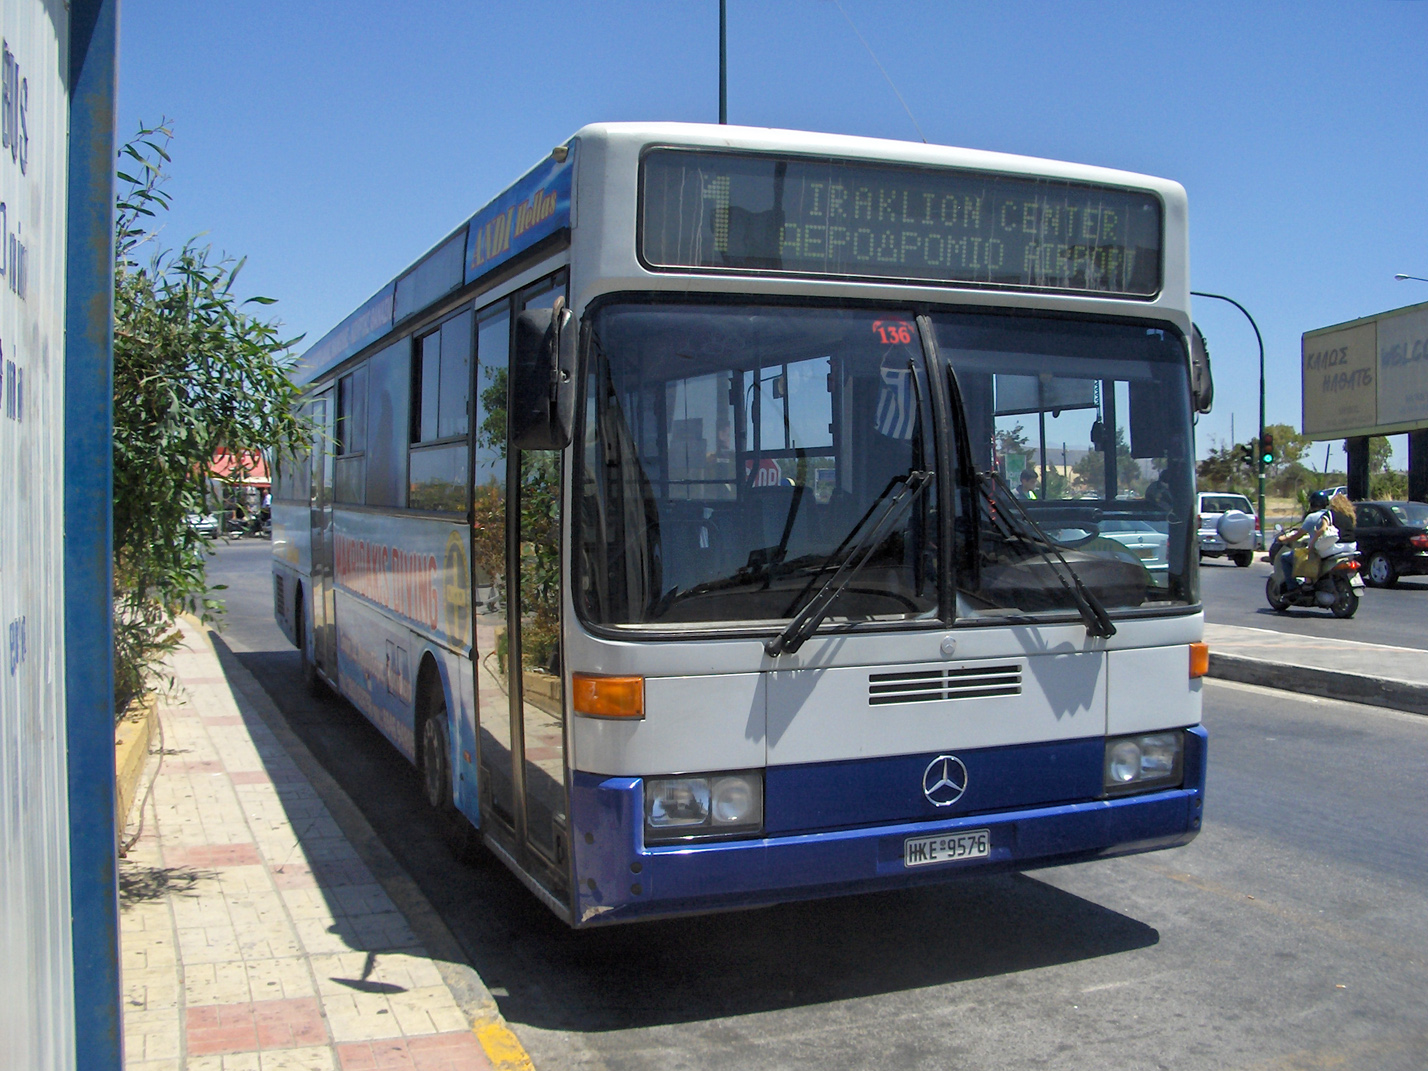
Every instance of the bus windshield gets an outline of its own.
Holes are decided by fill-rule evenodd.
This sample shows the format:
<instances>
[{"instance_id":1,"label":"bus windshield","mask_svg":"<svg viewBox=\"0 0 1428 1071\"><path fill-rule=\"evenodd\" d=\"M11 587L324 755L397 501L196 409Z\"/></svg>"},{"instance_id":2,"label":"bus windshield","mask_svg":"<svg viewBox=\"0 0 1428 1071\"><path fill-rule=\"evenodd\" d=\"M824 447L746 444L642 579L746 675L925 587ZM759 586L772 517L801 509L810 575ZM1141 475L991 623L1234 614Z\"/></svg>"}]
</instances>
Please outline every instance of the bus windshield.
<instances>
[{"instance_id":1,"label":"bus windshield","mask_svg":"<svg viewBox=\"0 0 1428 1071\"><path fill-rule=\"evenodd\" d=\"M1196 596L1191 565L1194 491L1185 349L1179 335L1162 328L1046 317L943 313L932 315L939 354L955 375L974 469L1004 482L1030 517L1092 591L1110 608L1191 603ZM966 512L977 511L978 526L958 525L958 618L1070 609L1072 599L1037 541L1026 537L986 495Z\"/></svg>"},{"instance_id":2,"label":"bus windshield","mask_svg":"<svg viewBox=\"0 0 1428 1071\"><path fill-rule=\"evenodd\" d=\"M589 621L607 625L675 625L783 621L796 614L856 549L882 505L915 474L932 469L924 359L913 315L905 310L869 311L742 305L622 303L604 305L593 317L576 496L577 602ZM828 610L831 620L900 620L935 616L938 603L936 493L931 487L878 538L866 561Z\"/></svg>"},{"instance_id":3,"label":"bus windshield","mask_svg":"<svg viewBox=\"0 0 1428 1071\"><path fill-rule=\"evenodd\" d=\"M764 624L794 618L860 546L882 506L903 487L954 478L956 465L933 457L929 373L912 311L623 301L601 306L592 318L575 517L577 605L596 625ZM1193 603L1190 528L1193 500L1187 370L1183 342L1168 329L1026 315L943 312L930 317L978 482L959 489L956 521L940 532L935 485L919 494L828 608L827 619L844 622L937 619L940 540L952 538L957 620L967 623L1077 611L1068 566L1102 605L1113 610Z\"/></svg>"}]
</instances>

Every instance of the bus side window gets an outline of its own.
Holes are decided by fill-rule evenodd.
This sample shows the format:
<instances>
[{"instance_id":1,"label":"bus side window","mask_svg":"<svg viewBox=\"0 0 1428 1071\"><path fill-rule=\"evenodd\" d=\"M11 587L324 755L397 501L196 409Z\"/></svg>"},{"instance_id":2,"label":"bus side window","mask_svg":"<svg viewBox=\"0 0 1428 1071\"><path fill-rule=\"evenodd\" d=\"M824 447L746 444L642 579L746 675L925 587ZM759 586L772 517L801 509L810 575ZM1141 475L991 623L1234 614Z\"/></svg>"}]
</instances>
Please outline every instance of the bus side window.
<instances>
[{"instance_id":1,"label":"bus side window","mask_svg":"<svg viewBox=\"0 0 1428 1071\"><path fill-rule=\"evenodd\" d=\"M401 507L406 505L406 484L408 425L408 397L410 389L409 355L411 351L411 339L405 338L372 356L368 364L369 384L366 479L366 505Z\"/></svg>"},{"instance_id":2,"label":"bus side window","mask_svg":"<svg viewBox=\"0 0 1428 1071\"><path fill-rule=\"evenodd\" d=\"M365 497L365 465L367 410L367 368L364 364L338 381L334 473L334 501L340 503L363 504Z\"/></svg>"},{"instance_id":3,"label":"bus side window","mask_svg":"<svg viewBox=\"0 0 1428 1071\"><path fill-rule=\"evenodd\" d=\"M408 503L411 508L463 513L467 507L468 441L470 389L470 366L473 341L473 313L469 308L443 322L437 329L417 339L411 379L413 394L409 470Z\"/></svg>"}]
</instances>

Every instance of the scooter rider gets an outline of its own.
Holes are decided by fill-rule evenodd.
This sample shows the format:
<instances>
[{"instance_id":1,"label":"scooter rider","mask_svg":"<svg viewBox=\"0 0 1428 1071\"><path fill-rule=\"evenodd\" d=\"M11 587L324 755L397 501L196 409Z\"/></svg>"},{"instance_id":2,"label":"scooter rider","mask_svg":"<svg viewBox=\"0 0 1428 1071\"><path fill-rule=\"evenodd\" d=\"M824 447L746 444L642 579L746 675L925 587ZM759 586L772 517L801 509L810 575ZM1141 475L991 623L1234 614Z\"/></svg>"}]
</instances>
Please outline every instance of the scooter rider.
<instances>
[{"instance_id":1,"label":"scooter rider","mask_svg":"<svg viewBox=\"0 0 1428 1071\"><path fill-rule=\"evenodd\" d=\"M1331 526L1336 528L1334 512L1331 508L1328 496L1323 490L1311 492L1308 503L1310 510L1298 526L1281 534L1278 538L1283 550L1279 557L1278 567L1288 587L1294 587L1300 582L1294 575L1294 544L1307 535L1309 542L1307 553L1309 557L1307 564L1315 567L1306 571L1317 577L1320 555L1316 545Z\"/></svg>"}]
</instances>

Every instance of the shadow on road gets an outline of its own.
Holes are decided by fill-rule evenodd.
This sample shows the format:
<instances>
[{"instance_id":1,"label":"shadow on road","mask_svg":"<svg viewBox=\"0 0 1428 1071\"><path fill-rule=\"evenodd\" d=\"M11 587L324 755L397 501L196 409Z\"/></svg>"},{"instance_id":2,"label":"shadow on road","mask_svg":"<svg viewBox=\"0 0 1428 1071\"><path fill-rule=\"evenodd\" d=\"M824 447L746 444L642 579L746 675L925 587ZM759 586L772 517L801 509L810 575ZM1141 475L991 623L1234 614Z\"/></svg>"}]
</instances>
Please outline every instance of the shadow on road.
<instances>
[{"instance_id":1,"label":"shadow on road","mask_svg":"<svg viewBox=\"0 0 1428 1071\"><path fill-rule=\"evenodd\" d=\"M507 1019L548 1029L593 1032L645 1027L770 1012L1013 973L1142 948L1159 942L1156 929L1024 875L971 877L953 885L779 906L755 911L644 923L584 932L570 931L542 909L510 879L483 866L465 871L472 893L480 896L494 915L470 951L474 965L491 986L506 978L510 995L499 1002ZM490 897L494 886L510 886L510 896ZM516 979L531 979L536 985L518 989Z\"/></svg>"},{"instance_id":2,"label":"shadow on road","mask_svg":"<svg viewBox=\"0 0 1428 1071\"><path fill-rule=\"evenodd\" d=\"M1156 929L1025 875L980 875L949 885L574 932L546 910L495 857L482 853L472 865L454 861L423 799L414 770L355 709L338 697L311 699L301 689L296 651L237 654L283 712L291 728L347 793L438 912L511 1021L544 1029L595 1032L707 1020L851 999L1039 968L1147 947L1159 941Z\"/></svg>"}]
</instances>

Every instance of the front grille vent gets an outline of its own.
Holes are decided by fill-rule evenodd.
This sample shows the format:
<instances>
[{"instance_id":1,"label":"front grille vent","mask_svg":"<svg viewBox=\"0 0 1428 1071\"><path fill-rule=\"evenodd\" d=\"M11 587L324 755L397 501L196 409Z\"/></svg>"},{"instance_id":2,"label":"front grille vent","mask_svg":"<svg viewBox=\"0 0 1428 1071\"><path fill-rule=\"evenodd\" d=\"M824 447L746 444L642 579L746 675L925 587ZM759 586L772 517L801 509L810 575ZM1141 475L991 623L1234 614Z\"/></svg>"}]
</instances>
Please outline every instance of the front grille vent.
<instances>
[{"instance_id":1,"label":"front grille vent","mask_svg":"<svg viewBox=\"0 0 1428 1071\"><path fill-rule=\"evenodd\" d=\"M1016 696L1021 694L1021 667L1017 664L869 674L869 705L878 705L962 699Z\"/></svg>"}]
</instances>

